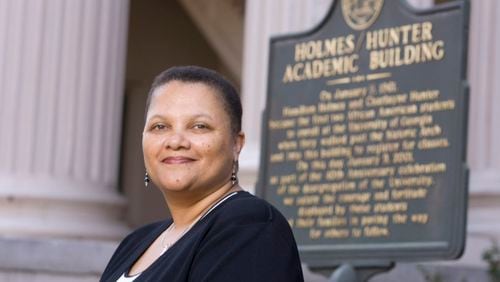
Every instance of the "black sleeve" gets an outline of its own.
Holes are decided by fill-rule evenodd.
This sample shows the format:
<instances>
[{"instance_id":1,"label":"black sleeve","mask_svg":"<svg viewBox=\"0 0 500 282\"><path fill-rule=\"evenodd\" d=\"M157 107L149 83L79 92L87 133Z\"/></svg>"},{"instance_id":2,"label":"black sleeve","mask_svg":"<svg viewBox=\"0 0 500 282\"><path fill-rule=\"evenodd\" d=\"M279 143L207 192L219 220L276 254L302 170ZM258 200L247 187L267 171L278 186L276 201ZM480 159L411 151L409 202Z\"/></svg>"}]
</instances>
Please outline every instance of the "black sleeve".
<instances>
[{"instance_id":1,"label":"black sleeve","mask_svg":"<svg viewBox=\"0 0 500 282\"><path fill-rule=\"evenodd\" d=\"M268 205L265 213L238 216L237 211L213 227L199 247L199 251L192 265L189 281L236 281L240 282L251 281L260 281L287 282L304 281L297 249L290 227L282 215Z\"/></svg>"}]
</instances>

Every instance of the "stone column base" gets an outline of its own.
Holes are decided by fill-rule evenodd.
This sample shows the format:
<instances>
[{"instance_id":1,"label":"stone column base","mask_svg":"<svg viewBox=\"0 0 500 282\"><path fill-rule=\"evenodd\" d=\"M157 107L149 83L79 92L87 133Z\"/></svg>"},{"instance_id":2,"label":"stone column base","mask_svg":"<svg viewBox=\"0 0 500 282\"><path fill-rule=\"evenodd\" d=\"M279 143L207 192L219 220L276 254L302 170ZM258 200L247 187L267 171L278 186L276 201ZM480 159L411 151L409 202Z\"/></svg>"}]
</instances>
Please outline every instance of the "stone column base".
<instances>
[{"instance_id":1,"label":"stone column base","mask_svg":"<svg viewBox=\"0 0 500 282\"><path fill-rule=\"evenodd\" d=\"M59 282L73 281L77 282L98 281L109 259L117 246L117 242L68 239L55 239L47 240L11 238L7 237L0 237L0 277L0 281L13 282L22 282L26 281L37 282Z\"/></svg>"},{"instance_id":2,"label":"stone column base","mask_svg":"<svg viewBox=\"0 0 500 282\"><path fill-rule=\"evenodd\" d=\"M100 187L91 183L78 183L71 181L44 179L10 180L6 178L1 178L0 189L0 234L12 236L37 238L41 237L74 238L80 238L104 240L120 240L130 231L123 221L126 202L121 196L106 187Z\"/></svg>"}]
</instances>

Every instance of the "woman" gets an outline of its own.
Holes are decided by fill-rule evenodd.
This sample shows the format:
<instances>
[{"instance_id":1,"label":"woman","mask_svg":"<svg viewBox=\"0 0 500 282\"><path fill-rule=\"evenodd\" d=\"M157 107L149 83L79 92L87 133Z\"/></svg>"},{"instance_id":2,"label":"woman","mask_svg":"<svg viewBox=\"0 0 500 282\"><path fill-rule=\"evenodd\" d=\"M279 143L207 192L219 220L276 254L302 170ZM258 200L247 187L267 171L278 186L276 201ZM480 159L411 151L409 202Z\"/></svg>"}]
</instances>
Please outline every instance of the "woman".
<instances>
[{"instance_id":1,"label":"woman","mask_svg":"<svg viewBox=\"0 0 500 282\"><path fill-rule=\"evenodd\" d=\"M143 150L146 169L146 185L150 178L161 191L173 218L140 228L125 238L116 250L102 276L100 281L303 281L296 244L286 220L277 210L267 203L242 190L237 181L238 160L245 138L241 130L242 107L239 97L233 86L216 72L199 67L173 67L161 73L155 80L148 96L146 120L143 135Z\"/></svg>"}]
</instances>

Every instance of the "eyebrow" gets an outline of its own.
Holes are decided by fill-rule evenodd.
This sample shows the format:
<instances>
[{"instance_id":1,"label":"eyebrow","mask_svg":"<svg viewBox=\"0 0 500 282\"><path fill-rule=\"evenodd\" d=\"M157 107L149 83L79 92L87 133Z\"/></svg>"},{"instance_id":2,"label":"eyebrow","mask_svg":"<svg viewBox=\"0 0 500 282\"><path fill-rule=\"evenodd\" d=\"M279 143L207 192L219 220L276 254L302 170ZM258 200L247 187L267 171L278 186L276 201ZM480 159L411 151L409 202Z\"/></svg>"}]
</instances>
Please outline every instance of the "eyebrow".
<instances>
[{"instance_id":1,"label":"eyebrow","mask_svg":"<svg viewBox=\"0 0 500 282\"><path fill-rule=\"evenodd\" d=\"M210 115L204 114L197 114L191 117L195 119L201 117L207 118L211 120L213 120L213 119ZM147 119L147 121L158 118L159 119L165 119L165 116L164 116L160 114L154 114L154 115Z\"/></svg>"}]
</instances>

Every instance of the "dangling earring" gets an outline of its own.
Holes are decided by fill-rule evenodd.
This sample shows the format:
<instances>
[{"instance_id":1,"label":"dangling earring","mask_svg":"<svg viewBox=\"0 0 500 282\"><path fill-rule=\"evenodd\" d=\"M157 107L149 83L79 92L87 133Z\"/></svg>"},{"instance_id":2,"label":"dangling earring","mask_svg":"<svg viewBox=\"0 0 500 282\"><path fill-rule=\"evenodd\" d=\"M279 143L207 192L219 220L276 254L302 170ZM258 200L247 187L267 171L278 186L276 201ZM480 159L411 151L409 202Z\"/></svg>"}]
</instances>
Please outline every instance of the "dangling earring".
<instances>
[{"instance_id":1,"label":"dangling earring","mask_svg":"<svg viewBox=\"0 0 500 282\"><path fill-rule=\"evenodd\" d=\"M150 181L150 179L148 174L146 171L144 179L144 183L145 187L147 187Z\"/></svg>"},{"instance_id":2,"label":"dangling earring","mask_svg":"<svg viewBox=\"0 0 500 282\"><path fill-rule=\"evenodd\" d=\"M232 185L234 185L238 184L238 179L237 174L239 166L238 161L234 161L233 164L233 168L230 180L231 180Z\"/></svg>"}]
</instances>

